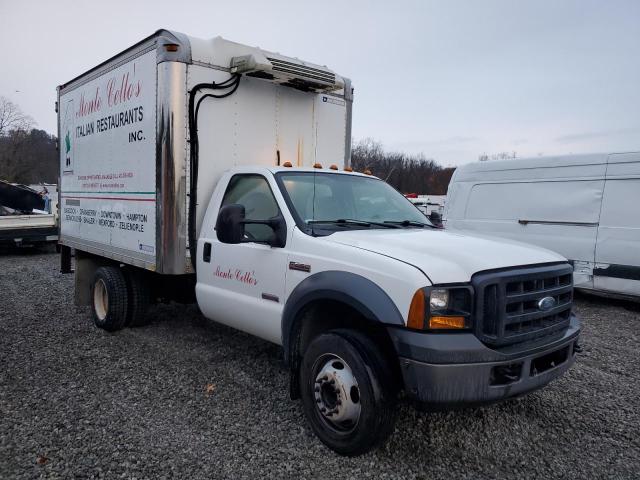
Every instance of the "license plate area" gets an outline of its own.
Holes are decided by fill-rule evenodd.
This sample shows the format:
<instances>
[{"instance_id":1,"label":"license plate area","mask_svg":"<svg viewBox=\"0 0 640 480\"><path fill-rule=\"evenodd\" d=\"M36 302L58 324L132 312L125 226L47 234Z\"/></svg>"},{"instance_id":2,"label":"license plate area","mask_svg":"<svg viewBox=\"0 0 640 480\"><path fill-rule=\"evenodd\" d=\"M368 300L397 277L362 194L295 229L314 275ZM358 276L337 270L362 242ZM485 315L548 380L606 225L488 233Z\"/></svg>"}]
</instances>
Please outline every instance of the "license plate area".
<instances>
[{"instance_id":1,"label":"license plate area","mask_svg":"<svg viewBox=\"0 0 640 480\"><path fill-rule=\"evenodd\" d=\"M568 359L570 351L570 345L555 351L534 359L531 361L530 374L532 377L543 373L559 366L566 362Z\"/></svg>"}]
</instances>

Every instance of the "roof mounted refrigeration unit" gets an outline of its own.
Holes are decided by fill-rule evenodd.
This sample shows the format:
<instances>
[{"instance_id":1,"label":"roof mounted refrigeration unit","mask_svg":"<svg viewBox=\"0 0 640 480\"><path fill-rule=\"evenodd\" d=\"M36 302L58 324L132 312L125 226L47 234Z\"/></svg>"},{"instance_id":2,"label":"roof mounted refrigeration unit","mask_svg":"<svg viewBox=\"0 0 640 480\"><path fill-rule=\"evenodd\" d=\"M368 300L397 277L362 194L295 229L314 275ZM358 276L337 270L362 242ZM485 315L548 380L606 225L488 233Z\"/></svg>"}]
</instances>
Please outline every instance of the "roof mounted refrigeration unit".
<instances>
[{"instance_id":1,"label":"roof mounted refrigeration unit","mask_svg":"<svg viewBox=\"0 0 640 480\"><path fill-rule=\"evenodd\" d=\"M332 71L324 67L312 64L296 59L258 50L250 55L239 56L231 58L231 72L264 79L286 86L309 92L328 92L344 88L344 80Z\"/></svg>"}]
</instances>

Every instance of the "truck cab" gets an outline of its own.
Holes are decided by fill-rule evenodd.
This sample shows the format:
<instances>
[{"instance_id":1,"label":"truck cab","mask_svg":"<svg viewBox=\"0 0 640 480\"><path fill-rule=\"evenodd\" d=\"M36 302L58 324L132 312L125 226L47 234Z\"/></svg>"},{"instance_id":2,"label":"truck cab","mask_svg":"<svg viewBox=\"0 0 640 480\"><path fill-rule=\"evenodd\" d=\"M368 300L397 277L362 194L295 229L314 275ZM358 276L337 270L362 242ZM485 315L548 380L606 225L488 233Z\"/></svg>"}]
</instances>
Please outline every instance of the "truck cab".
<instances>
[{"instance_id":1,"label":"truck cab","mask_svg":"<svg viewBox=\"0 0 640 480\"><path fill-rule=\"evenodd\" d=\"M398 391L428 407L441 408L485 403L517 396L540 387L562 374L573 364L580 324L572 312L572 268L560 255L524 244L461 235L436 229L405 197L381 180L369 175L319 166L315 168L267 167L238 167L223 174L207 207L197 246L197 300L204 316L283 346L285 363L291 368L291 395L302 398L306 415L320 439L339 453L352 454L364 452L390 433Z\"/></svg>"}]
</instances>

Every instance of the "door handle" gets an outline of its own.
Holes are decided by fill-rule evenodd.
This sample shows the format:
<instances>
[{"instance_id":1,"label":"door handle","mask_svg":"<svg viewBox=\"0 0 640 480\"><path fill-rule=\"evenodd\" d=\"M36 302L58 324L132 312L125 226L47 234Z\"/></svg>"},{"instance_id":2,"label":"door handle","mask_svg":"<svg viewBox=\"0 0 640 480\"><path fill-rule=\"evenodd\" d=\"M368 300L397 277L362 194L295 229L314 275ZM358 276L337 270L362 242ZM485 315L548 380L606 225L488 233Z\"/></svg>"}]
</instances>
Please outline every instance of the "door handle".
<instances>
[{"instance_id":1,"label":"door handle","mask_svg":"<svg viewBox=\"0 0 640 480\"><path fill-rule=\"evenodd\" d=\"M209 263L211 259L211 243L207 242L205 242L203 250L203 261Z\"/></svg>"}]
</instances>

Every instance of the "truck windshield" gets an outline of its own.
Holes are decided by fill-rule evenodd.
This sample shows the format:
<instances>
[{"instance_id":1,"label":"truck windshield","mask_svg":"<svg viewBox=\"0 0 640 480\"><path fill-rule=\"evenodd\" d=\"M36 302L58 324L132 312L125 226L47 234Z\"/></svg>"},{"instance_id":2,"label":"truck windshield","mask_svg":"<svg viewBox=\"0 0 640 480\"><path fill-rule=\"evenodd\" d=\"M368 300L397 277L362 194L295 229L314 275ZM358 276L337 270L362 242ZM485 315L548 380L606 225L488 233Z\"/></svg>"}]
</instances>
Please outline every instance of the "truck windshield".
<instances>
[{"instance_id":1,"label":"truck windshield","mask_svg":"<svg viewBox=\"0 0 640 480\"><path fill-rule=\"evenodd\" d=\"M299 223L303 223L306 230L342 230L348 228L421 228L431 225L427 218L402 195L387 183L379 179L354 175L332 173L298 172L278 172L277 177L281 189Z\"/></svg>"}]
</instances>

